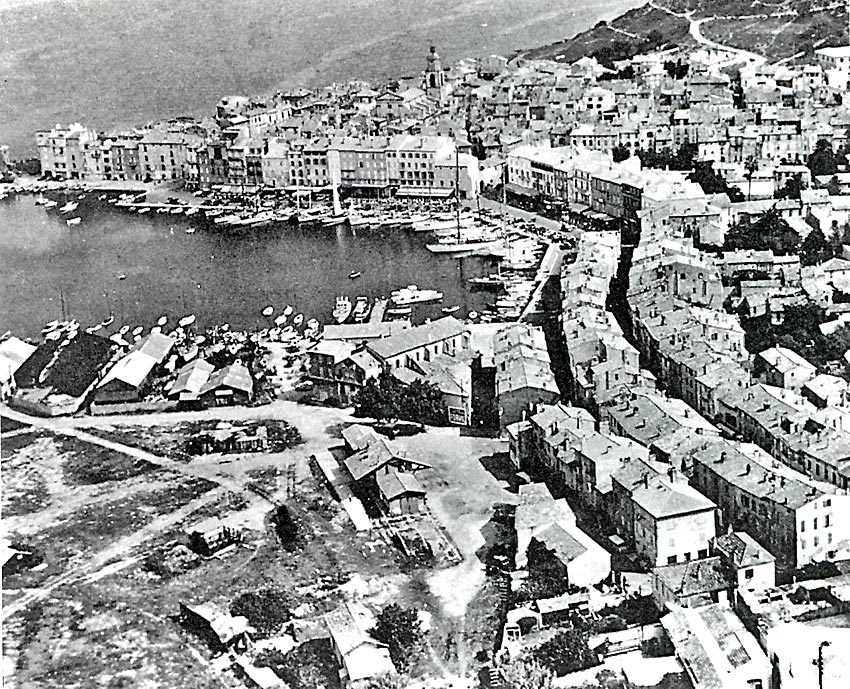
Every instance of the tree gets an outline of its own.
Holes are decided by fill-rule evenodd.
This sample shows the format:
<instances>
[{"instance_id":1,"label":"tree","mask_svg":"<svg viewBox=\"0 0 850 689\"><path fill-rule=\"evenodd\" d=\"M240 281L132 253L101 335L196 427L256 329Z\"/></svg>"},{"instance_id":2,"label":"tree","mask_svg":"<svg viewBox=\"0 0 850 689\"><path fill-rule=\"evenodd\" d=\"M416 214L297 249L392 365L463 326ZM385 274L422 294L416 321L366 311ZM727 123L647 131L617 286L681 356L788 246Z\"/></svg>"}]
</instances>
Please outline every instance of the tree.
<instances>
[{"instance_id":1,"label":"tree","mask_svg":"<svg viewBox=\"0 0 850 689\"><path fill-rule=\"evenodd\" d=\"M615 163L621 162L629 158L631 154L629 149L625 145L619 144L612 148L612 158Z\"/></svg>"},{"instance_id":2,"label":"tree","mask_svg":"<svg viewBox=\"0 0 850 689\"><path fill-rule=\"evenodd\" d=\"M512 689L552 689L554 676L553 672L533 657L525 657L512 660L503 664L498 667L498 672L503 684Z\"/></svg>"},{"instance_id":3,"label":"tree","mask_svg":"<svg viewBox=\"0 0 850 689\"><path fill-rule=\"evenodd\" d=\"M771 250L777 255L787 255L797 253L800 245L800 237L779 214L775 208L771 208L755 222L749 222L743 219L733 226L726 235L724 247L728 250Z\"/></svg>"},{"instance_id":4,"label":"tree","mask_svg":"<svg viewBox=\"0 0 850 689\"><path fill-rule=\"evenodd\" d=\"M524 600L532 600L542 598L552 598L566 593L569 588L567 568L546 546L536 539L532 538L527 550L527 565L528 575L520 592L520 597Z\"/></svg>"},{"instance_id":5,"label":"tree","mask_svg":"<svg viewBox=\"0 0 850 689\"><path fill-rule=\"evenodd\" d=\"M361 689L403 689L407 686L407 682L401 675L394 673L385 673L372 677L368 679Z\"/></svg>"},{"instance_id":6,"label":"tree","mask_svg":"<svg viewBox=\"0 0 850 689\"><path fill-rule=\"evenodd\" d=\"M678 80L683 79L689 73L689 64L685 62L684 64L681 59L677 59L675 62L671 60L665 61L663 66L665 70L671 78Z\"/></svg>"},{"instance_id":7,"label":"tree","mask_svg":"<svg viewBox=\"0 0 850 689\"><path fill-rule=\"evenodd\" d=\"M384 374L377 381L369 380L355 397L355 410L358 415L384 420L400 419L434 425L444 424L447 419L447 410L441 392L430 382L417 379L406 385L390 374Z\"/></svg>"},{"instance_id":8,"label":"tree","mask_svg":"<svg viewBox=\"0 0 850 689\"><path fill-rule=\"evenodd\" d=\"M807 163L813 177L829 175L835 175L838 171L835 154L830 143L827 139L819 139L816 145L815 150L809 157Z\"/></svg>"},{"instance_id":9,"label":"tree","mask_svg":"<svg viewBox=\"0 0 850 689\"><path fill-rule=\"evenodd\" d=\"M256 591L249 591L242 594L231 604L230 613L235 616L244 616L260 635L267 636L279 631L283 624L292 619L289 607L291 603L288 594L280 589L267 589Z\"/></svg>"},{"instance_id":10,"label":"tree","mask_svg":"<svg viewBox=\"0 0 850 689\"><path fill-rule=\"evenodd\" d=\"M371 631L372 637L388 646L391 658L397 669L403 672L407 671L420 652L423 639L423 633L417 611L412 608L403 608L395 603L391 603L383 609L377 618L375 627Z\"/></svg>"},{"instance_id":11,"label":"tree","mask_svg":"<svg viewBox=\"0 0 850 689\"><path fill-rule=\"evenodd\" d=\"M831 196L837 196L841 195L841 186L837 176L833 175L829 181L827 186L828 194Z\"/></svg>"},{"instance_id":12,"label":"tree","mask_svg":"<svg viewBox=\"0 0 850 689\"><path fill-rule=\"evenodd\" d=\"M776 194L776 198L800 199L801 192L804 188L804 186L801 173L796 173L787 180L781 189L777 190Z\"/></svg>"},{"instance_id":13,"label":"tree","mask_svg":"<svg viewBox=\"0 0 850 689\"><path fill-rule=\"evenodd\" d=\"M569 673L578 671L599 665L598 657L590 648L588 644L588 635L575 629L568 629L561 632L534 650L534 656L546 667L550 669L559 677Z\"/></svg>"},{"instance_id":14,"label":"tree","mask_svg":"<svg viewBox=\"0 0 850 689\"><path fill-rule=\"evenodd\" d=\"M820 228L816 227L810 231L802 243L799 250L801 262L803 266L810 266L817 265L826 261L834 256L833 246L829 243Z\"/></svg>"},{"instance_id":15,"label":"tree","mask_svg":"<svg viewBox=\"0 0 850 689\"><path fill-rule=\"evenodd\" d=\"M755 173L759 168L757 159L753 156L749 156L745 162L744 165L746 172L745 176L748 181L747 201L751 199L751 193L752 179Z\"/></svg>"}]
</instances>

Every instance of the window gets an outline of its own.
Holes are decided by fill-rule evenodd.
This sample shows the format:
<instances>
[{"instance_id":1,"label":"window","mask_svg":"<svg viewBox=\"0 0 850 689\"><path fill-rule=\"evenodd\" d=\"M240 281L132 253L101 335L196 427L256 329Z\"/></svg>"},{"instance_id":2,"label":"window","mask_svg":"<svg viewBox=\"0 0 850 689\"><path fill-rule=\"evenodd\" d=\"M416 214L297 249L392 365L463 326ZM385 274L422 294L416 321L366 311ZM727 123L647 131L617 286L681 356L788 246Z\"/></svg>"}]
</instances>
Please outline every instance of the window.
<instances>
[{"instance_id":1,"label":"window","mask_svg":"<svg viewBox=\"0 0 850 689\"><path fill-rule=\"evenodd\" d=\"M753 568L749 568L744 571L745 579L749 580L753 578L754 574Z\"/></svg>"}]
</instances>

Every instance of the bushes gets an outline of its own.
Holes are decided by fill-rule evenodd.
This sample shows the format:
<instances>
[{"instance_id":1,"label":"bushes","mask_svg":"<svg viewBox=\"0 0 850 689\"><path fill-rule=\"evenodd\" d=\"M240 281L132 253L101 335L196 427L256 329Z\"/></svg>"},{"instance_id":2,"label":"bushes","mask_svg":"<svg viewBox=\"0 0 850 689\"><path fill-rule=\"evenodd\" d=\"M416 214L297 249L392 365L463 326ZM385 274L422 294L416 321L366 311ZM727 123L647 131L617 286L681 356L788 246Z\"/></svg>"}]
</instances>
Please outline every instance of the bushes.
<instances>
[{"instance_id":1,"label":"bushes","mask_svg":"<svg viewBox=\"0 0 850 689\"><path fill-rule=\"evenodd\" d=\"M281 505L275 510L272 521L279 539L284 548L291 551L297 543L298 539L298 527L289 510L285 505Z\"/></svg>"},{"instance_id":2,"label":"bushes","mask_svg":"<svg viewBox=\"0 0 850 689\"><path fill-rule=\"evenodd\" d=\"M412 608L403 608L397 604L393 603L384 608L377 618L375 627L371 632L373 637L388 646L392 661L398 670L404 672L408 669L419 655L423 638L423 633L417 611Z\"/></svg>"},{"instance_id":3,"label":"bushes","mask_svg":"<svg viewBox=\"0 0 850 689\"><path fill-rule=\"evenodd\" d=\"M533 655L542 665L552 670L557 676L561 676L599 665L598 656L591 650L588 644L588 634L574 629L568 629L560 633L534 650Z\"/></svg>"},{"instance_id":4,"label":"bushes","mask_svg":"<svg viewBox=\"0 0 850 689\"><path fill-rule=\"evenodd\" d=\"M357 415L379 419L397 419L417 422L433 425L444 425L447 421L447 411L440 392L433 384L417 380L406 386L391 375L382 375L378 381L370 379L358 393L355 399L355 411Z\"/></svg>"},{"instance_id":5,"label":"bushes","mask_svg":"<svg viewBox=\"0 0 850 689\"><path fill-rule=\"evenodd\" d=\"M241 594L232 604L230 610L232 616L245 616L260 636L268 636L279 631L284 624L291 619L290 602L288 595L280 589L267 589L258 591L251 591Z\"/></svg>"}]
</instances>

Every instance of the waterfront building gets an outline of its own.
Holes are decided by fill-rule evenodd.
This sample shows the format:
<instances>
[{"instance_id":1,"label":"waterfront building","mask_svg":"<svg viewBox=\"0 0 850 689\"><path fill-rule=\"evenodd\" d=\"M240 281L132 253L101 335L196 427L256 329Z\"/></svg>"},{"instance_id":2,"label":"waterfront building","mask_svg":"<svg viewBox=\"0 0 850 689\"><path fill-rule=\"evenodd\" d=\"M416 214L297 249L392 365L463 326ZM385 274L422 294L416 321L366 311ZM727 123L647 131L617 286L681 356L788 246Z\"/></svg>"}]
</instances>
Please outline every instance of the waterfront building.
<instances>
[{"instance_id":1,"label":"waterfront building","mask_svg":"<svg viewBox=\"0 0 850 689\"><path fill-rule=\"evenodd\" d=\"M388 337L372 341L366 344L366 349L374 355L388 372L422 361L427 361L438 355L456 356L469 347L470 330L461 322L450 315L440 319L404 330Z\"/></svg>"},{"instance_id":2,"label":"waterfront building","mask_svg":"<svg viewBox=\"0 0 850 689\"><path fill-rule=\"evenodd\" d=\"M84 407L98 383L104 376L116 358L117 347L111 340L84 332L72 331L64 334L62 339L46 340L36 348L14 373L15 393L8 401L10 405L34 414L44 416L55 416L75 413Z\"/></svg>"},{"instance_id":3,"label":"waterfront building","mask_svg":"<svg viewBox=\"0 0 850 689\"><path fill-rule=\"evenodd\" d=\"M145 337L114 365L97 385L93 401L101 404L135 402L141 401L146 393L150 379L156 368L164 362L176 342L172 337L157 333L152 333Z\"/></svg>"},{"instance_id":4,"label":"waterfront building","mask_svg":"<svg viewBox=\"0 0 850 689\"><path fill-rule=\"evenodd\" d=\"M77 123L66 126L58 125L51 129L36 132L36 143L38 150L42 174L59 180L76 179L85 179L89 171L88 163L91 149L97 146L97 133Z\"/></svg>"},{"instance_id":5,"label":"waterfront building","mask_svg":"<svg viewBox=\"0 0 850 689\"><path fill-rule=\"evenodd\" d=\"M20 367L35 351L37 347L15 337L10 337L0 342L0 400L4 400L15 390L15 373Z\"/></svg>"}]
</instances>

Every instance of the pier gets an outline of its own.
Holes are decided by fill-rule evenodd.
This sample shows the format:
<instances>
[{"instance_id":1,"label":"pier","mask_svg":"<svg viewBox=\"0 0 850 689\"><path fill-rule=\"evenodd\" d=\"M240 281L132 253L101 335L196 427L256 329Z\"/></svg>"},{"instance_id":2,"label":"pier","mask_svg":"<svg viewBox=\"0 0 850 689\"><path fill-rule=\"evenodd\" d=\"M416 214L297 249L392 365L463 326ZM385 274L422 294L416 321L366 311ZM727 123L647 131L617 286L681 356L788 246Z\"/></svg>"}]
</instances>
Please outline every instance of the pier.
<instances>
[{"instance_id":1,"label":"pier","mask_svg":"<svg viewBox=\"0 0 850 689\"><path fill-rule=\"evenodd\" d=\"M388 299L384 298L376 298L368 321L370 323L382 323L388 304Z\"/></svg>"},{"instance_id":2,"label":"pier","mask_svg":"<svg viewBox=\"0 0 850 689\"><path fill-rule=\"evenodd\" d=\"M522 311L518 320L521 321L527 320L530 315L538 312L537 307L542 297L542 293L550 278L555 277L560 277L560 273L564 254L564 250L556 243L550 243L538 269L535 279L537 285L527 304Z\"/></svg>"}]
</instances>

